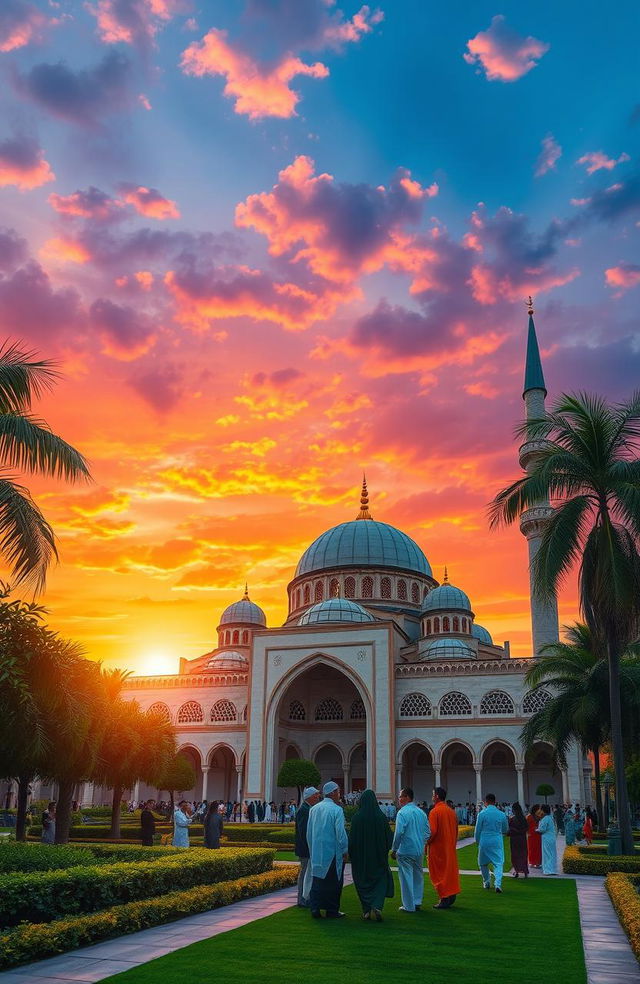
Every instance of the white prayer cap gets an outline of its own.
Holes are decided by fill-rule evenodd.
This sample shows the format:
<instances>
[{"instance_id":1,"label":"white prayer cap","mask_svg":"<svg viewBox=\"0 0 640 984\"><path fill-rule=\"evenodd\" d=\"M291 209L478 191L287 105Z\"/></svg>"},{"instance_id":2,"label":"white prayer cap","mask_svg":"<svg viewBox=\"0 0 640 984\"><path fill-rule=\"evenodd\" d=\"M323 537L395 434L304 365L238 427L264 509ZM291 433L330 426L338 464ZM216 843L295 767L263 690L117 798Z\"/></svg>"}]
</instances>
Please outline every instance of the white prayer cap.
<instances>
[{"instance_id":1,"label":"white prayer cap","mask_svg":"<svg viewBox=\"0 0 640 984\"><path fill-rule=\"evenodd\" d=\"M305 801L314 795L319 793L319 791L315 786L311 786L305 788L303 792L303 801Z\"/></svg>"},{"instance_id":2,"label":"white prayer cap","mask_svg":"<svg viewBox=\"0 0 640 984\"><path fill-rule=\"evenodd\" d=\"M324 795L328 795L334 792L339 789L338 784L333 781L328 781L323 787L322 791Z\"/></svg>"}]
</instances>

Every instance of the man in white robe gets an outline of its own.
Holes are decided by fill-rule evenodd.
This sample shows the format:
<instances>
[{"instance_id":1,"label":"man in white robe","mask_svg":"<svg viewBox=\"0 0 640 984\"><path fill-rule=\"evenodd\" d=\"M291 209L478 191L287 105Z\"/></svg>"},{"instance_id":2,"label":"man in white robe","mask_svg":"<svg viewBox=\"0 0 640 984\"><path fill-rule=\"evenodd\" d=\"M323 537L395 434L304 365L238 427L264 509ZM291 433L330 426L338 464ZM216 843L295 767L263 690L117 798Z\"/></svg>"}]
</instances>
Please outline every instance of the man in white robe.
<instances>
[{"instance_id":1,"label":"man in white robe","mask_svg":"<svg viewBox=\"0 0 640 984\"><path fill-rule=\"evenodd\" d=\"M401 790L399 798L400 808L396 816L396 824L391 853L392 858L397 859L402 902L399 910L405 912L414 912L421 907L424 888L424 876L423 871L426 840L430 837L430 828L427 816L414 802L414 794L412 788L406 787Z\"/></svg>"},{"instance_id":2,"label":"man in white robe","mask_svg":"<svg viewBox=\"0 0 640 984\"><path fill-rule=\"evenodd\" d=\"M502 883L504 863L504 842L503 837L507 835L509 827L506 815L495 806L496 796L489 792L485 797L485 806L479 814L475 825L474 838L478 846L478 862L482 875L484 889L490 889L491 885L490 878L493 873L495 890L499 895L502 891ZM489 869L490 864L493 868L493 872Z\"/></svg>"},{"instance_id":3,"label":"man in white robe","mask_svg":"<svg viewBox=\"0 0 640 984\"><path fill-rule=\"evenodd\" d=\"M343 880L344 866L348 848L348 839L346 831L344 811L340 805L340 791L336 782L330 781L323 786L324 799L311 808L307 826L307 841L309 846L311 871L313 878L309 902L312 916L317 919L322 917L321 909L325 910L327 918L341 918L345 916L339 909Z\"/></svg>"}]
</instances>

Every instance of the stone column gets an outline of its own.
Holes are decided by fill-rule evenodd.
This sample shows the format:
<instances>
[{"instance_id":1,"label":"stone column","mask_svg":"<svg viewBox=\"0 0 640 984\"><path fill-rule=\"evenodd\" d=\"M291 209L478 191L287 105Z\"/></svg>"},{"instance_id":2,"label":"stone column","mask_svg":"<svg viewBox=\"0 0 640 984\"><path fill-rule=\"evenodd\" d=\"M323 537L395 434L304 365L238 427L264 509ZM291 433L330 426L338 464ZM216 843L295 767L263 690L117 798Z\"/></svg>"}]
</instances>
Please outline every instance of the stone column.
<instances>
[{"instance_id":1,"label":"stone column","mask_svg":"<svg viewBox=\"0 0 640 984\"><path fill-rule=\"evenodd\" d=\"M140 797L140 781L139 779L135 782L132 794L132 798L134 806L134 809L137 809ZM83 788L83 794L84 792L84 786Z\"/></svg>"},{"instance_id":2,"label":"stone column","mask_svg":"<svg viewBox=\"0 0 640 984\"><path fill-rule=\"evenodd\" d=\"M439 762L434 763L435 783L436 787L441 785L441 763Z\"/></svg>"},{"instance_id":3,"label":"stone column","mask_svg":"<svg viewBox=\"0 0 640 984\"><path fill-rule=\"evenodd\" d=\"M568 803L570 799L569 792L568 774L566 769L561 769L562 783L562 797L564 803Z\"/></svg>"},{"instance_id":4,"label":"stone column","mask_svg":"<svg viewBox=\"0 0 640 984\"><path fill-rule=\"evenodd\" d=\"M396 764L395 772L396 774L396 781L395 786L397 795L399 795L402 787L402 768L401 764Z\"/></svg>"},{"instance_id":5,"label":"stone column","mask_svg":"<svg viewBox=\"0 0 640 984\"><path fill-rule=\"evenodd\" d=\"M345 795L351 791L349 787L351 783L350 774L350 769L348 764L343 764L343 795Z\"/></svg>"},{"instance_id":6,"label":"stone column","mask_svg":"<svg viewBox=\"0 0 640 984\"><path fill-rule=\"evenodd\" d=\"M525 808L524 785L524 763L516 763L517 781L517 791L518 801L523 809Z\"/></svg>"},{"instance_id":7,"label":"stone column","mask_svg":"<svg viewBox=\"0 0 640 984\"><path fill-rule=\"evenodd\" d=\"M474 763L474 768L476 779L476 802L478 803L482 802L483 798L482 789L482 763Z\"/></svg>"},{"instance_id":8,"label":"stone column","mask_svg":"<svg viewBox=\"0 0 640 984\"><path fill-rule=\"evenodd\" d=\"M202 768L202 800L207 799L207 790L208 780L209 766L203 765Z\"/></svg>"},{"instance_id":9,"label":"stone column","mask_svg":"<svg viewBox=\"0 0 640 984\"><path fill-rule=\"evenodd\" d=\"M243 767L241 766L236 766L237 780L237 792L236 797L238 802L242 805L242 789Z\"/></svg>"}]
</instances>

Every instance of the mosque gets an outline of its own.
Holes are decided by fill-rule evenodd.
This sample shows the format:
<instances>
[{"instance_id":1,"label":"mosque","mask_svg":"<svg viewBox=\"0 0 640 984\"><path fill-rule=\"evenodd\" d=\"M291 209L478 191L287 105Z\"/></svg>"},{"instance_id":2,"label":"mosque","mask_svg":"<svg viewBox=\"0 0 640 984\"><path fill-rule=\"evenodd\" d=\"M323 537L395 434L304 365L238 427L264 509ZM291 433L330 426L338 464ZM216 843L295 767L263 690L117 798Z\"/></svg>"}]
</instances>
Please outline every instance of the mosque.
<instances>
[{"instance_id":1,"label":"mosque","mask_svg":"<svg viewBox=\"0 0 640 984\"><path fill-rule=\"evenodd\" d=\"M180 751L192 761L197 777L196 788L183 791L188 798L281 800L294 794L275 785L280 764L289 757L314 760L324 780L334 779L345 793L371 786L382 800L394 798L401 784L413 785L418 799L430 799L434 785L443 784L454 802L478 801L487 790L502 800L532 803L539 783L550 783L556 792L551 801L591 801L591 769L577 746L562 771L556 763L553 747L541 743L525 754L519 736L523 725L551 696L543 687L533 691L523 682L529 660L511 658L508 641L499 646L477 618L469 596L445 576L439 585L422 548L406 534L370 514L367 484L363 482L358 515L320 534L304 552L288 586L288 616L282 626L268 626L264 611L248 594L222 611L215 649L195 659L181 659L178 674L129 678L126 696L163 713L175 725ZM528 417L537 417L544 411L546 391L531 305L523 396ZM557 606L542 604L531 596L533 655L545 644L559 639ZM553 508L542 502L521 516L521 528L532 558ZM520 465L526 470L536 452L536 441L520 447ZM86 788L84 801L102 802L103 790ZM131 794L136 800L158 792L139 784Z\"/></svg>"}]
</instances>

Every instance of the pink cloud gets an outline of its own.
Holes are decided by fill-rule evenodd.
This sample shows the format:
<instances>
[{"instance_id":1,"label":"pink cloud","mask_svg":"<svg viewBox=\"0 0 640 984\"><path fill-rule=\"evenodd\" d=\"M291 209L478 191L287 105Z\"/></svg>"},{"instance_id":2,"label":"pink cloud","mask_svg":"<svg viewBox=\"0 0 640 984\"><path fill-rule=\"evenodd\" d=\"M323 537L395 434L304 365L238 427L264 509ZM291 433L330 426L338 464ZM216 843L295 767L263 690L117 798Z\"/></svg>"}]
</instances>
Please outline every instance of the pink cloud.
<instances>
[{"instance_id":1,"label":"pink cloud","mask_svg":"<svg viewBox=\"0 0 640 984\"><path fill-rule=\"evenodd\" d=\"M94 6L87 4L87 9L96 17L98 34L101 40L107 44L122 43L143 45L151 43L160 29L177 14L185 12L188 5L182 0L99 0Z\"/></svg>"},{"instance_id":2,"label":"pink cloud","mask_svg":"<svg viewBox=\"0 0 640 984\"><path fill-rule=\"evenodd\" d=\"M3 0L0 10L0 52L9 52L41 40L46 27L60 23L56 18L47 18L44 13L33 4L24 0Z\"/></svg>"},{"instance_id":3,"label":"pink cloud","mask_svg":"<svg viewBox=\"0 0 640 984\"><path fill-rule=\"evenodd\" d=\"M492 20L490 27L485 31L480 32L467 42L468 51L462 55L468 64L474 64L484 69L487 79L511 82L518 80L536 66L539 60L549 49L550 45L531 36L523 37L507 26L503 15L495 15Z\"/></svg>"},{"instance_id":4,"label":"pink cloud","mask_svg":"<svg viewBox=\"0 0 640 984\"><path fill-rule=\"evenodd\" d=\"M43 152L33 139L22 136L17 136L0 142L0 186L12 185L23 191L39 187L44 184L55 180L55 176L48 162L44 159Z\"/></svg>"},{"instance_id":5,"label":"pink cloud","mask_svg":"<svg viewBox=\"0 0 640 984\"><path fill-rule=\"evenodd\" d=\"M67 237L56 237L47 241L44 245L41 251L43 257L50 260L65 263L70 262L80 264L88 262L91 258L89 251L79 242Z\"/></svg>"},{"instance_id":6,"label":"pink cloud","mask_svg":"<svg viewBox=\"0 0 640 984\"><path fill-rule=\"evenodd\" d=\"M605 278L607 286L611 287L618 288L620 292L640 285L640 265L628 263L621 263L618 265L605 270Z\"/></svg>"},{"instance_id":7,"label":"pink cloud","mask_svg":"<svg viewBox=\"0 0 640 984\"><path fill-rule=\"evenodd\" d=\"M539 294L571 282L581 274L577 267L563 273L549 269L544 265L506 272L501 271L492 267L478 264L472 268L470 282L473 295L480 304L487 305L495 304L500 299L515 301L530 293Z\"/></svg>"},{"instance_id":8,"label":"pink cloud","mask_svg":"<svg viewBox=\"0 0 640 984\"><path fill-rule=\"evenodd\" d=\"M177 204L173 201L164 197L156 189L126 184L122 184L119 189L123 196L123 200L134 207L138 213L147 217L162 220L181 217Z\"/></svg>"},{"instance_id":9,"label":"pink cloud","mask_svg":"<svg viewBox=\"0 0 640 984\"><path fill-rule=\"evenodd\" d=\"M562 149L552 134L549 134L543 139L540 153L536 163L535 176L538 177L543 175L555 168L557 162L562 154Z\"/></svg>"},{"instance_id":10,"label":"pink cloud","mask_svg":"<svg viewBox=\"0 0 640 984\"><path fill-rule=\"evenodd\" d=\"M106 221L115 217L121 212L122 203L92 185L87 191L77 191L71 194L63 196L53 192L47 200L54 210L61 215L86 218L90 218L96 221Z\"/></svg>"},{"instance_id":11,"label":"pink cloud","mask_svg":"<svg viewBox=\"0 0 640 984\"><path fill-rule=\"evenodd\" d=\"M610 171L620 163L628 162L631 158L628 154L623 152L617 159L609 158L601 151L589 152L585 154L577 160L577 164L584 165L588 174L592 174L602 169Z\"/></svg>"},{"instance_id":12,"label":"pink cloud","mask_svg":"<svg viewBox=\"0 0 640 984\"><path fill-rule=\"evenodd\" d=\"M194 42L183 52L181 67L186 74L198 76L211 75L223 75L226 80L223 94L235 100L234 107L236 113L247 115L252 120L269 117L289 118L296 115L296 106L300 98L300 94L290 88L291 81L298 76L309 76L313 78L326 78L330 72L322 62L307 64L298 57L287 54L272 68L261 67L253 58L228 44L226 40L227 32L212 28L200 42Z\"/></svg>"}]
</instances>

